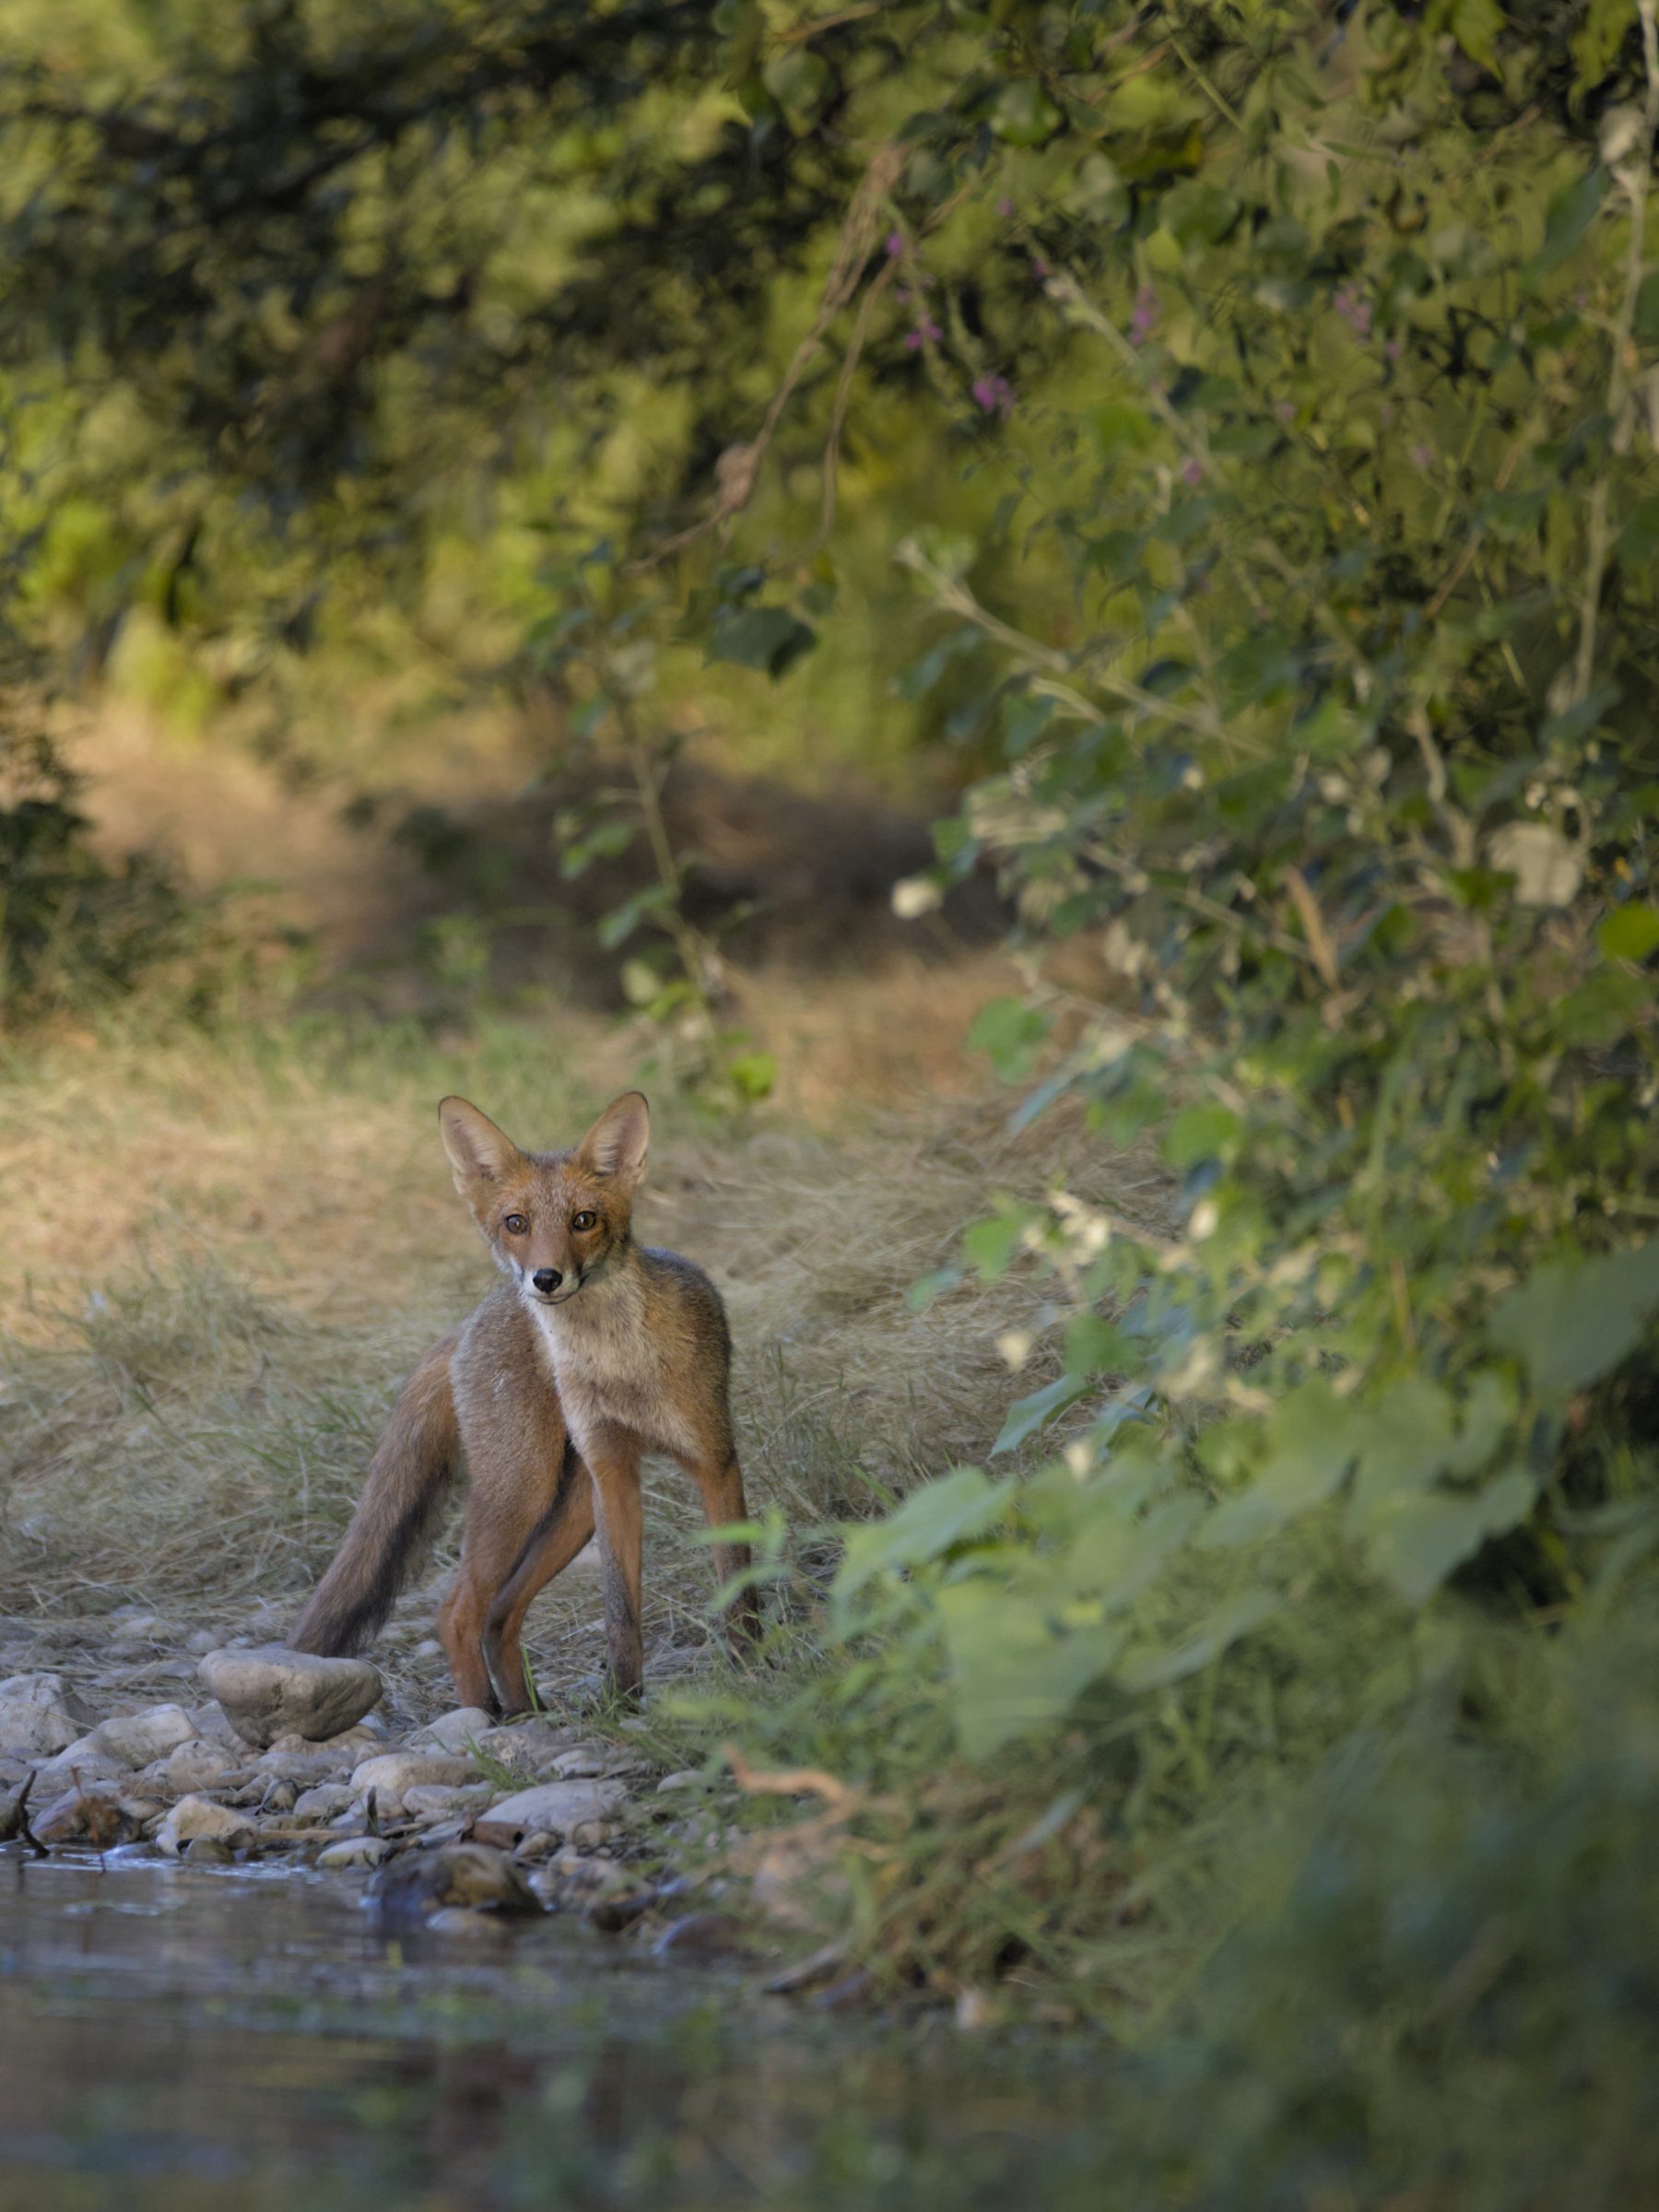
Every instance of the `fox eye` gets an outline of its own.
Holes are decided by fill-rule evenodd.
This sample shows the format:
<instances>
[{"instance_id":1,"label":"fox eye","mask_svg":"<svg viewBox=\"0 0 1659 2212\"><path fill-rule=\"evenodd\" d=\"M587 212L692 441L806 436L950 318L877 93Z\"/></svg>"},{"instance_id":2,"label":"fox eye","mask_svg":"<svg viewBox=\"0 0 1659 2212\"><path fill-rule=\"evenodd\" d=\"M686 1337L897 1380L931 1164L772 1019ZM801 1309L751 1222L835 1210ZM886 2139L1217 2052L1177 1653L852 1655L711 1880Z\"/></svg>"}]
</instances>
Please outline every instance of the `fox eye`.
<instances>
[{"instance_id":1,"label":"fox eye","mask_svg":"<svg viewBox=\"0 0 1659 2212\"><path fill-rule=\"evenodd\" d=\"M578 1232L589 1230L596 1224L597 1216L594 1211L584 1209L577 1212L572 1218L571 1225L572 1230Z\"/></svg>"},{"instance_id":2,"label":"fox eye","mask_svg":"<svg viewBox=\"0 0 1659 2212\"><path fill-rule=\"evenodd\" d=\"M524 1235L528 1226L526 1219L522 1214L512 1213L503 1218L502 1228L508 1233L514 1236Z\"/></svg>"}]
</instances>

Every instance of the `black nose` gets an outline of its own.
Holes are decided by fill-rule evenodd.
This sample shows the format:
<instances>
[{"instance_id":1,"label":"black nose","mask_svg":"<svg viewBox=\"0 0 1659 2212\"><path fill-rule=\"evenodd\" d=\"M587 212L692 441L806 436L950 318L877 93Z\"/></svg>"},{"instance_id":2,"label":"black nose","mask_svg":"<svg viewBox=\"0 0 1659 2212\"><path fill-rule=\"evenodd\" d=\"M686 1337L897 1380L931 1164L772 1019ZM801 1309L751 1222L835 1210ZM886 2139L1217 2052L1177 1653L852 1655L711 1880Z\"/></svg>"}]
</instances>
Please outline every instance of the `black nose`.
<instances>
[{"instance_id":1,"label":"black nose","mask_svg":"<svg viewBox=\"0 0 1659 2212\"><path fill-rule=\"evenodd\" d=\"M544 1268L535 1271L532 1278L535 1288L544 1294L550 1294L559 1288L563 1279L561 1272L552 1268Z\"/></svg>"}]
</instances>

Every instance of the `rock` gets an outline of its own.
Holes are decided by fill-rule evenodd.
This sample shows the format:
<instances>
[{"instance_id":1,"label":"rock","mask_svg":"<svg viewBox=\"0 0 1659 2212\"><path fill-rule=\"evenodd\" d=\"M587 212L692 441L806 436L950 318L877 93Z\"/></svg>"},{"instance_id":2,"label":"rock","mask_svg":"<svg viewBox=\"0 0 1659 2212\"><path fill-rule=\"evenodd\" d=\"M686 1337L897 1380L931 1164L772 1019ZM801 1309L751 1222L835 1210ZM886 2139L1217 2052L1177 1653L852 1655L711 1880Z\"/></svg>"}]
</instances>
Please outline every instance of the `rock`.
<instances>
[{"instance_id":1,"label":"rock","mask_svg":"<svg viewBox=\"0 0 1659 2212\"><path fill-rule=\"evenodd\" d=\"M241 1813L201 1796L192 1795L182 1798L163 1818L154 1839L159 1849L167 1856L179 1857L184 1846L199 1836L214 1837L233 1848L253 1839L253 1826Z\"/></svg>"},{"instance_id":2,"label":"rock","mask_svg":"<svg viewBox=\"0 0 1659 2212\"><path fill-rule=\"evenodd\" d=\"M190 1632L184 1641L184 1651L194 1656L203 1656L218 1647L220 1639L218 1632L212 1630L201 1629Z\"/></svg>"},{"instance_id":3,"label":"rock","mask_svg":"<svg viewBox=\"0 0 1659 2212\"><path fill-rule=\"evenodd\" d=\"M184 1845L180 1855L193 1865L229 1865L235 1863L235 1853L229 1843L221 1837L202 1833L194 1836Z\"/></svg>"},{"instance_id":4,"label":"rock","mask_svg":"<svg viewBox=\"0 0 1659 2212\"><path fill-rule=\"evenodd\" d=\"M195 1737L216 1742L233 1754L243 1755L249 1747L217 1700L207 1700L188 1709Z\"/></svg>"},{"instance_id":5,"label":"rock","mask_svg":"<svg viewBox=\"0 0 1659 2212\"><path fill-rule=\"evenodd\" d=\"M455 1786L419 1784L409 1786L403 1794L403 1807L406 1816L423 1822L433 1822L455 1818L485 1809L494 1793L490 1783L479 1783Z\"/></svg>"},{"instance_id":6,"label":"rock","mask_svg":"<svg viewBox=\"0 0 1659 2212\"><path fill-rule=\"evenodd\" d=\"M299 1794L293 1781L277 1775L267 1783L259 1799L259 1811L268 1815L287 1815L294 1808Z\"/></svg>"},{"instance_id":7,"label":"rock","mask_svg":"<svg viewBox=\"0 0 1659 2212\"><path fill-rule=\"evenodd\" d=\"M276 1643L245 1649L225 1648L204 1655L197 1670L206 1690L221 1705L241 1736L264 1747L292 1731L313 1744L349 1730L380 1698L382 1687L377 1671L365 1660L295 1653Z\"/></svg>"},{"instance_id":8,"label":"rock","mask_svg":"<svg viewBox=\"0 0 1659 2212\"><path fill-rule=\"evenodd\" d=\"M744 1924L731 1914L707 1911L695 1911L680 1916L663 1931L652 1946L653 1957L675 1956L692 1962L713 1962L740 1956L747 1947Z\"/></svg>"},{"instance_id":9,"label":"rock","mask_svg":"<svg viewBox=\"0 0 1659 2212\"><path fill-rule=\"evenodd\" d=\"M477 1742L477 1749L513 1771L539 1778L547 1771L555 1758L580 1742L578 1731L568 1727L556 1727L538 1720L491 1727Z\"/></svg>"},{"instance_id":10,"label":"rock","mask_svg":"<svg viewBox=\"0 0 1659 2212\"><path fill-rule=\"evenodd\" d=\"M490 1715L481 1708L459 1708L445 1713L408 1738L409 1749L435 1748L453 1754L465 1753L471 1744L492 1733L494 1725Z\"/></svg>"},{"instance_id":11,"label":"rock","mask_svg":"<svg viewBox=\"0 0 1659 2212\"><path fill-rule=\"evenodd\" d=\"M294 1826L320 1826L327 1824L353 1809L358 1801L349 1786L342 1783L324 1783L305 1790L298 1796L288 1818L288 1824Z\"/></svg>"},{"instance_id":12,"label":"rock","mask_svg":"<svg viewBox=\"0 0 1659 2212\"><path fill-rule=\"evenodd\" d=\"M423 1924L429 1933L489 1944L500 1944L506 1940L508 1933L506 1919L500 1914L461 1907L441 1907ZM537 1910L543 1910L538 1901Z\"/></svg>"},{"instance_id":13,"label":"rock","mask_svg":"<svg viewBox=\"0 0 1659 2212\"><path fill-rule=\"evenodd\" d=\"M270 1780L279 1779L290 1782L300 1790L329 1783L344 1782L359 1759L351 1754L341 1755L311 1749L293 1750L286 1747L302 1739L289 1738L260 1755L253 1763L253 1774Z\"/></svg>"},{"instance_id":14,"label":"rock","mask_svg":"<svg viewBox=\"0 0 1659 2212\"><path fill-rule=\"evenodd\" d=\"M37 1840L45 1844L83 1841L99 1852L139 1838L157 1809L147 1802L126 1798L115 1783L106 1782L63 1793L32 1821Z\"/></svg>"},{"instance_id":15,"label":"rock","mask_svg":"<svg viewBox=\"0 0 1659 2212\"><path fill-rule=\"evenodd\" d=\"M86 1741L108 1752L130 1769L144 1767L156 1760L168 1759L176 1748L192 1741L197 1733L186 1710L175 1703L158 1705L134 1714L112 1716L91 1731Z\"/></svg>"},{"instance_id":16,"label":"rock","mask_svg":"<svg viewBox=\"0 0 1659 2212\"><path fill-rule=\"evenodd\" d=\"M540 1914L541 1901L504 1852L469 1842L405 1853L377 1877L370 1895L381 1922L393 1925L419 1924L441 1911L460 1909L513 1915Z\"/></svg>"},{"instance_id":17,"label":"rock","mask_svg":"<svg viewBox=\"0 0 1659 2212\"><path fill-rule=\"evenodd\" d=\"M376 1755L356 1767L350 1777L352 1791L361 1797L372 1791L381 1813L395 1813L402 1809L406 1788L419 1785L459 1786L478 1779L471 1761L450 1754L430 1752L392 1752Z\"/></svg>"},{"instance_id":18,"label":"rock","mask_svg":"<svg viewBox=\"0 0 1659 2212\"><path fill-rule=\"evenodd\" d=\"M614 1756L605 1746L579 1745L559 1753L549 1762L548 1772L552 1778L561 1780L593 1779L606 1777Z\"/></svg>"},{"instance_id":19,"label":"rock","mask_svg":"<svg viewBox=\"0 0 1659 2212\"><path fill-rule=\"evenodd\" d=\"M167 1757L163 1770L166 1781L173 1790L194 1793L210 1787L241 1764L223 1746L199 1736L177 1745Z\"/></svg>"},{"instance_id":20,"label":"rock","mask_svg":"<svg viewBox=\"0 0 1659 2212\"><path fill-rule=\"evenodd\" d=\"M619 1889L593 1900L587 1908L586 1916L592 1925L605 1933L619 1933L642 1916L656 1902L659 1893L653 1886L644 1885L629 1889Z\"/></svg>"},{"instance_id":21,"label":"rock","mask_svg":"<svg viewBox=\"0 0 1659 2212\"><path fill-rule=\"evenodd\" d=\"M56 1754L81 1738L97 1717L56 1673L31 1673L13 1676L0 1681L0 1748L34 1756Z\"/></svg>"},{"instance_id":22,"label":"rock","mask_svg":"<svg viewBox=\"0 0 1659 2212\"><path fill-rule=\"evenodd\" d=\"M701 1769L678 1771L665 1776L656 1785L657 1794L664 1794L705 1789L710 1785Z\"/></svg>"},{"instance_id":23,"label":"rock","mask_svg":"<svg viewBox=\"0 0 1659 2212\"><path fill-rule=\"evenodd\" d=\"M538 1830L564 1838L585 1822L601 1820L621 1806L629 1794L622 1783L613 1780L551 1782L499 1800L475 1826L474 1836L482 1842L510 1847Z\"/></svg>"},{"instance_id":24,"label":"rock","mask_svg":"<svg viewBox=\"0 0 1659 2212\"><path fill-rule=\"evenodd\" d=\"M569 1840L571 1845L579 1851L589 1852L596 1851L612 1842L620 1831L616 1824L602 1820L585 1820L576 1824L571 1830Z\"/></svg>"},{"instance_id":25,"label":"rock","mask_svg":"<svg viewBox=\"0 0 1659 2212\"><path fill-rule=\"evenodd\" d=\"M69 1788L103 1781L125 1781L132 1772L125 1763L95 1744L89 1736L80 1738L38 1768L36 1778L37 1802L45 1803Z\"/></svg>"},{"instance_id":26,"label":"rock","mask_svg":"<svg viewBox=\"0 0 1659 2212\"><path fill-rule=\"evenodd\" d=\"M391 1847L383 1839L365 1835L343 1839L328 1845L318 1855L316 1865L326 1870L363 1870L378 1866L390 1852Z\"/></svg>"}]
</instances>

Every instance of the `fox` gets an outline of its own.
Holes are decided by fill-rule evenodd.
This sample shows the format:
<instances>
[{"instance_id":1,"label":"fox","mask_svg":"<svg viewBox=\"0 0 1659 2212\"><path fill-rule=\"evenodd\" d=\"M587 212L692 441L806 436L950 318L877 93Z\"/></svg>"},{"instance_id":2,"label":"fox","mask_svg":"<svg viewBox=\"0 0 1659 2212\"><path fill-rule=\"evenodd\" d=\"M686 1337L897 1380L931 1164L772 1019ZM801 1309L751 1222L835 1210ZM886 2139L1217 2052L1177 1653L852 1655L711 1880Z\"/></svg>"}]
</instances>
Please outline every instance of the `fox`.
<instances>
[{"instance_id":1,"label":"fox","mask_svg":"<svg viewBox=\"0 0 1659 2212\"><path fill-rule=\"evenodd\" d=\"M448 1095L438 1105L440 1132L455 1187L506 1280L424 1354L395 1403L341 1546L289 1636L292 1649L326 1655L359 1651L371 1641L429 1541L453 1483L465 1466L467 1481L459 1569L439 1611L438 1629L458 1701L505 1717L538 1709L520 1643L524 1617L536 1594L596 1536L604 1604L606 1688L631 1704L642 1695L641 1459L647 1451L669 1454L690 1477L716 1532L746 1522L747 1507L730 1408L731 1337L723 1300L709 1275L687 1257L636 1242L631 1219L649 1147L649 1102L637 1089L616 1098L570 1150L526 1152L466 1099ZM730 1651L740 1660L755 1651L760 1628L747 1543L717 1535L712 1554L721 1584L737 1583L724 1619Z\"/></svg>"}]
</instances>

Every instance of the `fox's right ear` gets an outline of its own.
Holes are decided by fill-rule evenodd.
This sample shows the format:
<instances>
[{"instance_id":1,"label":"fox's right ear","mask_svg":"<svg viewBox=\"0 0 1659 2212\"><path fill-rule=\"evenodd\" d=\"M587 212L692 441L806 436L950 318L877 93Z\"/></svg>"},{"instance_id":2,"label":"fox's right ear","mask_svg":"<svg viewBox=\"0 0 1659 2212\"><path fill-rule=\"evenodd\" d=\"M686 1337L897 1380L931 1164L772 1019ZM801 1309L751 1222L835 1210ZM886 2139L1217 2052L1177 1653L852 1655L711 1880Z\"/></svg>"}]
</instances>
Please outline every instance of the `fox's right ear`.
<instances>
[{"instance_id":1,"label":"fox's right ear","mask_svg":"<svg viewBox=\"0 0 1659 2212\"><path fill-rule=\"evenodd\" d=\"M452 1095L441 1100L438 1112L442 1140L458 1193L470 1201L480 1185L497 1182L524 1157L518 1147L477 1109L461 1097Z\"/></svg>"}]
</instances>

